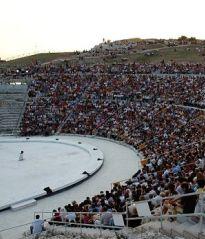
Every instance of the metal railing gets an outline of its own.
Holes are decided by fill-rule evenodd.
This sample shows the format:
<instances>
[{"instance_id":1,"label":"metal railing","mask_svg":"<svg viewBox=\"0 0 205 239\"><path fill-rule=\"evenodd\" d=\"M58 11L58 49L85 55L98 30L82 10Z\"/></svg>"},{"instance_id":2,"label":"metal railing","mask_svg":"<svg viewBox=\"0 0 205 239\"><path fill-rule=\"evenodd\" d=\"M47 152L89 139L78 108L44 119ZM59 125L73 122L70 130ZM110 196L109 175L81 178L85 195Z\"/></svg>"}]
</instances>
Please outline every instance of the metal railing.
<instances>
[{"instance_id":1,"label":"metal railing","mask_svg":"<svg viewBox=\"0 0 205 239\"><path fill-rule=\"evenodd\" d=\"M152 200L136 201L138 202L130 201L126 201L126 211L121 213L117 212L110 212L112 216L116 214L123 216L127 225L115 225L113 222L112 225L104 225L101 219L104 214L109 212L65 212L67 211L61 212L57 212L62 219L59 221L55 220L55 212L47 211L35 211L33 215L34 219L37 214L41 216L41 218L47 221L50 225L50 229L51 229L58 225L65 227L65 231L72 227L76 227L79 228L81 234L83 232L83 228L92 228L99 229L101 235L103 230L104 229L108 229L117 230L121 229L125 227L129 227L129 221L134 221L141 220L144 222L152 221L156 221L156 220L160 222L160 228L158 229L163 229L166 224L166 219L178 220L181 218L193 217L198 218L197 224L199 225L198 229L198 233L202 234L204 228L205 208L205 192L202 193L196 192L194 193L180 194L172 196L166 197L161 198L160 206L158 206L159 212L158 214L149 216L143 215L132 217L129 216L129 206L135 204L144 202L146 203ZM196 207L197 203L201 204L200 212L188 213L181 213L163 214L163 208L165 200L179 200L185 197L189 197L194 196L198 197L195 207ZM12 230L16 230L21 228L21 233L25 232L26 227L28 232L30 228L29 226L33 223L31 222L7 228L0 229L0 234L11 231ZM83 215L88 215L90 216L97 215L98 224L93 222L88 224L83 222ZM77 220L70 220L66 217L70 213L75 213Z\"/></svg>"},{"instance_id":2,"label":"metal railing","mask_svg":"<svg viewBox=\"0 0 205 239\"><path fill-rule=\"evenodd\" d=\"M195 193L179 194L173 196L165 197L161 198L161 201L159 206L158 207L159 211L158 215L144 216L130 217L128 216L129 206L132 205L139 203L139 201L137 202L126 202L126 209L127 207L126 214L127 216L125 220L126 220L126 224L128 227L128 223L129 221L138 220L151 221L160 220L160 229L163 229L163 224L166 223L165 219L174 219L176 220L183 217L183 218L192 217L197 217L199 221L195 223L197 224L198 222L199 226L199 230L198 233L202 234L205 222L204 220L205 218L205 192L193 192ZM178 213L169 211L168 214L163 214L164 201L169 200L173 200L177 201L185 197L191 197L189 196L194 196L199 197L196 199L195 210L196 211L197 204L200 204L200 212L186 213ZM151 198L150 200L140 201L141 202L151 202L152 200ZM183 206L181 208L183 211ZM170 205L171 207L171 202ZM149 211L152 212L154 211Z\"/></svg>"},{"instance_id":3,"label":"metal railing","mask_svg":"<svg viewBox=\"0 0 205 239\"><path fill-rule=\"evenodd\" d=\"M99 229L101 235L103 230L105 229L118 230L123 228L123 226L116 225L112 224L112 225L103 224L101 221L102 215L109 212L64 212L60 213L60 217L63 219L60 221L55 220L55 213L57 212L45 211L35 211L33 215L34 221L36 215L40 215L40 218L47 221L50 224L49 229L53 230L56 226L63 226L65 229L65 231L72 227L76 227L79 228L81 235L83 232L83 228L88 228ZM31 235L30 231L30 227L32 224L32 222L28 222L26 223L14 226L7 228L0 229L0 235L3 235L5 232L5 238L7 238L9 233L10 234L15 234L15 238L22 238L22 236L20 235L26 234ZM93 223L83 223L83 215L86 215L85 214L90 216L97 215L99 221L97 224ZM67 219L66 221L66 215L67 217L68 213L74 213L78 219L78 220L74 221L70 221ZM122 215L126 213L111 212L111 216L115 214ZM16 230L20 231L19 235L16 235L19 233L14 233L14 229L16 232Z\"/></svg>"}]
</instances>

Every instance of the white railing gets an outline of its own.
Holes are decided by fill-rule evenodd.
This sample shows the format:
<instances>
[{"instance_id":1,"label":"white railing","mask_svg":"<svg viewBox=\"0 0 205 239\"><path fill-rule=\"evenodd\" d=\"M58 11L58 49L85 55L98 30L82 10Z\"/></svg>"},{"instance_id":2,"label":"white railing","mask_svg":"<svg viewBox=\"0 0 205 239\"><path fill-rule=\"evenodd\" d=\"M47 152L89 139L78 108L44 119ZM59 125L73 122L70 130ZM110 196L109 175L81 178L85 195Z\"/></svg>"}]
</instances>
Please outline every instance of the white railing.
<instances>
[{"instance_id":1,"label":"white railing","mask_svg":"<svg viewBox=\"0 0 205 239\"><path fill-rule=\"evenodd\" d=\"M180 194L172 196L166 197L164 197L161 199L160 206L158 207L160 215L143 216L143 215L135 217L129 217L128 214L129 206L132 205L139 203L139 201L138 202L127 202L126 205L127 210L126 215L126 224L128 227L128 222L134 220L138 220L153 221L160 220L160 224L161 224L160 228L163 229L163 224L166 223L165 219L175 218L177 219L181 217L190 217L195 216L193 217L198 217L199 221L198 220L199 225L199 229L198 233L202 234L205 224L204 226L203 218L205 218L205 192L201 193L195 192L194 193ZM196 196L199 198L198 199L195 206L195 209L197 205L199 202L201 206L200 208L200 212L188 213L174 213L172 214L169 210L169 214L163 214L163 209L164 203L162 203L166 200L179 200L182 198L186 197L190 197L191 196ZM150 199L151 200L140 201L141 202L149 202L152 200ZM183 206L181 208L183 211Z\"/></svg>"},{"instance_id":2,"label":"white railing","mask_svg":"<svg viewBox=\"0 0 205 239\"><path fill-rule=\"evenodd\" d=\"M36 215L40 215L41 219L45 220L50 223L49 229L52 230L57 226L60 225L64 227L65 231L72 227L78 227L80 231L81 235L83 232L83 228L88 228L99 229L101 235L103 230L106 229L119 230L123 228L123 226L115 225L105 225L100 221L103 214L109 212L94 212L96 213L90 212L69 212L70 213L75 213L77 216L78 214L79 222L70 222L63 219L62 221L58 221L54 220L54 218L55 212L47 211L35 211L33 217L34 215L34 221ZM18 230L18 232L20 231L22 232L18 234L20 235L15 234L15 239L19 238L19 239L23 237L22 235L24 234L31 235L30 231L30 227L32 224L32 222L26 222L28 223L17 225L12 227L1 229L0 227L0 235L4 235L5 232L5 237L3 237L3 239L8 237L9 232L11 233L9 234L14 234L14 230ZM97 215L98 215L99 221L98 225L93 223L89 224L83 223L83 215L85 214L90 216ZM111 212L112 215L117 214L121 216L126 213L123 213ZM69 213L67 212L62 212L64 213L61 213L62 218L66 218L64 217Z\"/></svg>"},{"instance_id":3,"label":"white railing","mask_svg":"<svg viewBox=\"0 0 205 239\"><path fill-rule=\"evenodd\" d=\"M166 197L162 198L159 208L159 215L149 215L151 216L142 215L134 217L129 217L129 206L135 204L145 202L146 204L149 200L135 202L131 201L132 202L126 201L126 211L122 213L115 212L111 212L112 216L116 213L122 217L124 214L126 225L120 225L115 224L115 222L111 225L104 225L101 220L102 215L107 212L74 212L78 217L78 222L69 222L64 219L61 221L57 221L53 218L56 212L46 211L34 211L34 219L37 214L41 216L41 219L47 220L50 224L51 229L55 227L56 225L60 225L64 226L66 230L73 226L78 227L82 234L83 228L98 228L101 234L103 229L108 229L117 230L121 229L125 227L129 227L129 221L133 221L142 220L143 222L154 221L160 221L160 228L158 229L163 229L164 225L166 225L166 219L175 219L191 217L193 216L199 219L198 226L199 224L198 234L202 234L204 227L204 222L203 218L205 218L205 212L203 207L201 207L201 211L196 213L185 213L167 214L163 214L164 201L172 199L178 200L183 197L198 196L198 201L205 207L203 200L205 199L205 193L196 193L179 194L174 196ZM22 228L21 233L25 232L25 230L29 231L30 227L29 226L33 223L31 222L3 229L0 229L0 234L11 231L12 230L16 230ZM92 216L94 215L98 215L99 223L95 224L94 223L90 224L82 223L84 214ZM69 213L65 211L66 212L60 212L60 215L63 219Z\"/></svg>"}]
</instances>

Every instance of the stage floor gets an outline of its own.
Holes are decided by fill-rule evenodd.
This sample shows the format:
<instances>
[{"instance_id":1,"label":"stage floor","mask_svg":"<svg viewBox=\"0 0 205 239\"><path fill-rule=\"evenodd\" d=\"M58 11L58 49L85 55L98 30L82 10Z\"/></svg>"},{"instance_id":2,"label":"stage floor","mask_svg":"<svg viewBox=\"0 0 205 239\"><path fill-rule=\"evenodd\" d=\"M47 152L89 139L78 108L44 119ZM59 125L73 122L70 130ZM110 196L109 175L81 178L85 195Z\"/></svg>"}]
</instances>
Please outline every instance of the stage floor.
<instances>
[{"instance_id":1,"label":"stage floor","mask_svg":"<svg viewBox=\"0 0 205 239\"><path fill-rule=\"evenodd\" d=\"M63 207L67 204L75 200L79 203L83 201L87 196L91 197L100 193L100 191L110 190L112 181L114 182L130 178L139 168L139 163L142 156L137 152L132 150L131 148L112 141L111 142L103 138L75 136L60 135L58 139L69 142L76 142L81 141L82 143L94 145L94 146L102 151L104 156L103 164L100 170L96 174L85 181L67 190L49 197L47 197L41 200L37 200L37 204L17 211L5 210L0 212L0 231L10 227L15 228L1 232L0 235L4 239L9 239L20 238L23 232L28 231L30 226L25 224L34 220L34 212L49 211L50 213L53 209L57 209L59 206ZM55 140L56 136L49 137L32 137L32 139L37 139ZM1 137L0 140L9 140L14 139L14 137ZM15 154L15 160L18 160L19 150L17 156ZM18 225L24 225L26 226L16 227Z\"/></svg>"},{"instance_id":2,"label":"stage floor","mask_svg":"<svg viewBox=\"0 0 205 239\"><path fill-rule=\"evenodd\" d=\"M103 153L92 145L70 139L62 140L63 139L50 138L44 137L46 138L32 138L28 139L24 138L14 138L12 139L0 138L0 163L1 167L0 180L0 209L6 208L13 204L30 199L37 198L46 195L44 188L49 187L54 192L73 185L88 177L88 175L82 174L85 170L91 175L101 167L103 160L98 160L98 158L103 159ZM19 161L19 154L22 149L24 152L24 160Z\"/></svg>"}]
</instances>

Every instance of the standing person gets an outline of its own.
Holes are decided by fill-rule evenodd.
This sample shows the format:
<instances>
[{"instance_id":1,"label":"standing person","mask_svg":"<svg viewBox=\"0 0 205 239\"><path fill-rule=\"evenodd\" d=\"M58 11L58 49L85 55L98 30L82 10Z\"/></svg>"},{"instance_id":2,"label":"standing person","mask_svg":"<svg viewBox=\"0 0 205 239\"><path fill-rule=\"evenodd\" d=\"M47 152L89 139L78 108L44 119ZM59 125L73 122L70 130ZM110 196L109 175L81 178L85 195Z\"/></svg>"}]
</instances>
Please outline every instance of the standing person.
<instances>
[{"instance_id":1,"label":"standing person","mask_svg":"<svg viewBox=\"0 0 205 239\"><path fill-rule=\"evenodd\" d=\"M21 151L19 157L19 161L23 161L24 159L23 155L24 157L24 151Z\"/></svg>"}]
</instances>

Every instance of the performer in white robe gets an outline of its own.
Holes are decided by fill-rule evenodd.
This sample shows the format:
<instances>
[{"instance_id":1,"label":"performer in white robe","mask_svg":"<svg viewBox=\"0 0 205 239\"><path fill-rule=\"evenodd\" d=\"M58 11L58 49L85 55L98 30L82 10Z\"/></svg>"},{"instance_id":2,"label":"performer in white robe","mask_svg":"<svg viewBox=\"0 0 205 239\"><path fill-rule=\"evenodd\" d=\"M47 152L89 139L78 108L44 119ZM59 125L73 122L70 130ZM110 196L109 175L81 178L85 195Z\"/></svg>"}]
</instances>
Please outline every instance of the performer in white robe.
<instances>
[{"instance_id":1,"label":"performer in white robe","mask_svg":"<svg viewBox=\"0 0 205 239\"><path fill-rule=\"evenodd\" d=\"M24 151L21 151L19 157L19 161L23 161L24 159L23 154L24 156Z\"/></svg>"}]
</instances>

